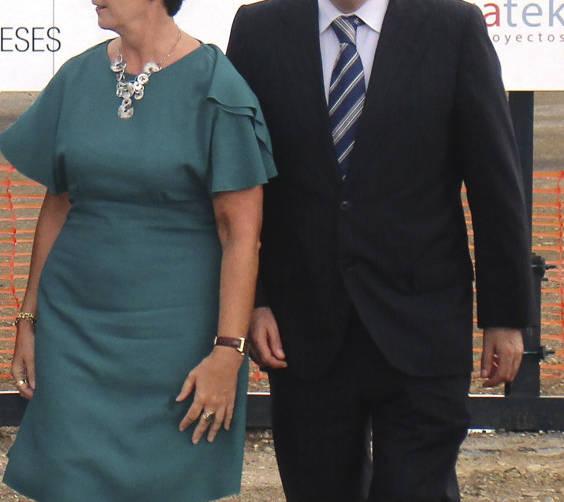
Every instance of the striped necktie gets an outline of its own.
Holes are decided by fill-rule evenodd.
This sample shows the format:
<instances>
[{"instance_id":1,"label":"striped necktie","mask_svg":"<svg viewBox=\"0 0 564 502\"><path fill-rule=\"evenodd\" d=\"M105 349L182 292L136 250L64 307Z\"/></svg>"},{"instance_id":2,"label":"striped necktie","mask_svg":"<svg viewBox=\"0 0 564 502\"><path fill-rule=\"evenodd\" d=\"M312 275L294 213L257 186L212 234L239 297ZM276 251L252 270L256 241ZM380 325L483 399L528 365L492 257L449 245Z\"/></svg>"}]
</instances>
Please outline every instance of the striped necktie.
<instances>
[{"instance_id":1,"label":"striped necktie","mask_svg":"<svg viewBox=\"0 0 564 502\"><path fill-rule=\"evenodd\" d=\"M343 180L347 176L350 166L351 153L354 147L356 136L356 127L361 116L365 100L366 88L363 65L356 47L356 35L357 27L364 23L356 16L342 16L333 21L332 27L340 43L340 50L332 74L329 93L329 111L333 142L335 146L338 162Z\"/></svg>"}]
</instances>

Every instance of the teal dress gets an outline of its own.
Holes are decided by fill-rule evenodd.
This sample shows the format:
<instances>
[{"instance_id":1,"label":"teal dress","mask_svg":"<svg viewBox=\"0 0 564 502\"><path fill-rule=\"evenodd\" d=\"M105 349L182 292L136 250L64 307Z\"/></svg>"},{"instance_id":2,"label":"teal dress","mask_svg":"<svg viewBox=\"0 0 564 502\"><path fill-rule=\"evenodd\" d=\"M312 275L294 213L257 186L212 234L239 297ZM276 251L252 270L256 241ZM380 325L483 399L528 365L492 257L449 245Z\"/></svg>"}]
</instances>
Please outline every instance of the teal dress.
<instances>
[{"instance_id":1,"label":"teal dress","mask_svg":"<svg viewBox=\"0 0 564 502\"><path fill-rule=\"evenodd\" d=\"M178 432L178 425L191 403L174 402L188 372L210 353L217 327L221 250L211 201L216 192L245 189L262 184L275 175L269 136L257 99L218 48L206 44L150 78L143 100L134 102L135 114L129 121L118 118L117 109L121 101L115 94L116 79L109 67L106 41L65 63L31 108L0 138L0 150L19 171L47 186L51 193L68 192L73 207L48 257L40 279L36 333L36 392L26 411L16 442L10 451L4 482L18 491L41 502L195 502L212 500L239 492L244 445L247 363L240 370L235 414L231 431L220 431L214 443L191 444L191 431Z\"/></svg>"}]
</instances>

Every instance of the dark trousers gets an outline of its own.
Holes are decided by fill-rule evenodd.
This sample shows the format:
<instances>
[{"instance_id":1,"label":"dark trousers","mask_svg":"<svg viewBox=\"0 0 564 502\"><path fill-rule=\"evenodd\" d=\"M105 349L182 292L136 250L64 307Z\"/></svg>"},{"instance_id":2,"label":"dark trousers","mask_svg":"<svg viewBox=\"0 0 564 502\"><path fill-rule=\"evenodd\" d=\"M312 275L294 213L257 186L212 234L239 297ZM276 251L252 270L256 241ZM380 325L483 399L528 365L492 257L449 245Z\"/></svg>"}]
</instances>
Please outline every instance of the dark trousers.
<instances>
[{"instance_id":1,"label":"dark trousers","mask_svg":"<svg viewBox=\"0 0 564 502\"><path fill-rule=\"evenodd\" d=\"M270 376L273 412L273 432L278 463L287 502L454 502L460 500L455 468L459 447L466 435L469 419L465 404L471 375L424 378L406 375L391 367L372 341L356 315L351 320L345 345L327 373L314 380L300 380L286 370L273 371Z\"/></svg>"}]
</instances>

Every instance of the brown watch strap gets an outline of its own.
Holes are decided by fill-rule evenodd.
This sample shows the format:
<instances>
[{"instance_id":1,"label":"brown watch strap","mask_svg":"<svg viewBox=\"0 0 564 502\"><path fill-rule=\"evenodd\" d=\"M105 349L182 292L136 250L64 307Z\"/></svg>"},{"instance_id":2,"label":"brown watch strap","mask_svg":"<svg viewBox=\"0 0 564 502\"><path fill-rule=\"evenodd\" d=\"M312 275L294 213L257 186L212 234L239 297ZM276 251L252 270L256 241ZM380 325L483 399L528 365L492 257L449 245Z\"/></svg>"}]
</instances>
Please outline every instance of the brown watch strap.
<instances>
[{"instance_id":1,"label":"brown watch strap","mask_svg":"<svg viewBox=\"0 0 564 502\"><path fill-rule=\"evenodd\" d=\"M240 338L229 337L217 336L214 341L214 346L222 346L229 347L233 348L239 352L243 355L247 353L247 346L246 339L242 337Z\"/></svg>"}]
</instances>

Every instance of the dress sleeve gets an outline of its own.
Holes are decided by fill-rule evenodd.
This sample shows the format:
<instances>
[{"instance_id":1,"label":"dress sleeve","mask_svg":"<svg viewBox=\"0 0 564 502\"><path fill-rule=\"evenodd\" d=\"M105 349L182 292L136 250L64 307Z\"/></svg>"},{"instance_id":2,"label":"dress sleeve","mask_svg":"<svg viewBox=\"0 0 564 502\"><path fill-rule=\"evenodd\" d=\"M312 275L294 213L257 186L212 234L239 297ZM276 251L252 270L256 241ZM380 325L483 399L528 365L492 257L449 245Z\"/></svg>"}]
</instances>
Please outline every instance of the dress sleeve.
<instances>
[{"instance_id":1,"label":"dress sleeve","mask_svg":"<svg viewBox=\"0 0 564 502\"><path fill-rule=\"evenodd\" d=\"M28 110L22 114L19 118L10 128L0 135L0 151L17 170L26 176L46 186L50 192L55 194L67 191L67 185L62 160L57 158L55 145L63 93L63 71L60 70L51 81Z\"/></svg>"},{"instance_id":2,"label":"dress sleeve","mask_svg":"<svg viewBox=\"0 0 564 502\"><path fill-rule=\"evenodd\" d=\"M258 100L244 80L235 70L225 56L221 55L218 61L214 78L207 98L214 106L209 163L207 174L207 185L210 193L240 190L264 184L277 174L273 159L270 137Z\"/></svg>"},{"instance_id":3,"label":"dress sleeve","mask_svg":"<svg viewBox=\"0 0 564 502\"><path fill-rule=\"evenodd\" d=\"M257 122L256 118L244 113L229 111L223 108L218 108L213 127L210 161L207 184L211 193L234 190L242 190L267 183L268 179L276 175L269 136L264 122Z\"/></svg>"}]
</instances>

